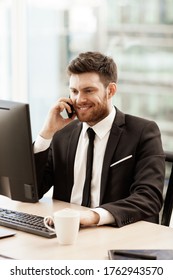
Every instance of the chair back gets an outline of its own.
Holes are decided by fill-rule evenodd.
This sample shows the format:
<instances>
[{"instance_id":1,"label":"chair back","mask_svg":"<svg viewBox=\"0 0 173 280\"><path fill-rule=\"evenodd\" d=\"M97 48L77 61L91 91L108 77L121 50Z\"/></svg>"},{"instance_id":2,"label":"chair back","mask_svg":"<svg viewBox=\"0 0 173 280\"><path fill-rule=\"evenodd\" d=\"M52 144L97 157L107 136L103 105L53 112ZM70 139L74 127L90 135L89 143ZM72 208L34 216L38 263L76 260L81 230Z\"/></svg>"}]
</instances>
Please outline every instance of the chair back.
<instances>
[{"instance_id":1,"label":"chair back","mask_svg":"<svg viewBox=\"0 0 173 280\"><path fill-rule=\"evenodd\" d=\"M168 176L168 180L167 187L164 200L163 209L161 220L161 224L167 226L171 225L170 224L171 217L173 208L173 153L167 152L165 152L165 156L166 156L165 160L166 162L166 166L169 166L170 172L169 170L170 174ZM166 173L165 181L166 183L167 177L166 179L167 175Z\"/></svg>"}]
</instances>

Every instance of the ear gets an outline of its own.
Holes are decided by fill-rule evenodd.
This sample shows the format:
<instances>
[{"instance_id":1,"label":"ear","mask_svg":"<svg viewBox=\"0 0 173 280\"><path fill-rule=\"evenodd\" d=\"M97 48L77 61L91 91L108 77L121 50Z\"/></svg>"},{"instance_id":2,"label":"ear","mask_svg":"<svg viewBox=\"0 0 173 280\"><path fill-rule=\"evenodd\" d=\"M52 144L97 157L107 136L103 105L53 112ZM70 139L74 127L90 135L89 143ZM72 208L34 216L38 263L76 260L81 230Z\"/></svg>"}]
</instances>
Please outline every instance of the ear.
<instances>
[{"instance_id":1,"label":"ear","mask_svg":"<svg viewBox=\"0 0 173 280\"><path fill-rule=\"evenodd\" d=\"M107 88L107 94L108 98L112 98L115 94L117 90L117 84L115 83L109 83L108 87Z\"/></svg>"}]
</instances>

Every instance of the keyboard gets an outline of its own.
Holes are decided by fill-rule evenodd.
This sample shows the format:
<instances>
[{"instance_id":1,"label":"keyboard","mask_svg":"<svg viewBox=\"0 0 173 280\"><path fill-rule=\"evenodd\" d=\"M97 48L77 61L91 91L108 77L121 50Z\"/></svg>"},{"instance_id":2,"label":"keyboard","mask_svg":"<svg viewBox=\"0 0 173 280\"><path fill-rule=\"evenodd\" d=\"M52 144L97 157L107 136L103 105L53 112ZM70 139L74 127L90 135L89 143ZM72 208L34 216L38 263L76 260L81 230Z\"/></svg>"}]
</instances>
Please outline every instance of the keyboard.
<instances>
[{"instance_id":1,"label":"keyboard","mask_svg":"<svg viewBox=\"0 0 173 280\"><path fill-rule=\"evenodd\" d=\"M1 208L0 209L0 225L11 228L26 232L44 237L48 238L52 238L56 237L56 234L45 227L44 222L43 223L44 218L41 216L35 215L17 211Z\"/></svg>"}]
</instances>

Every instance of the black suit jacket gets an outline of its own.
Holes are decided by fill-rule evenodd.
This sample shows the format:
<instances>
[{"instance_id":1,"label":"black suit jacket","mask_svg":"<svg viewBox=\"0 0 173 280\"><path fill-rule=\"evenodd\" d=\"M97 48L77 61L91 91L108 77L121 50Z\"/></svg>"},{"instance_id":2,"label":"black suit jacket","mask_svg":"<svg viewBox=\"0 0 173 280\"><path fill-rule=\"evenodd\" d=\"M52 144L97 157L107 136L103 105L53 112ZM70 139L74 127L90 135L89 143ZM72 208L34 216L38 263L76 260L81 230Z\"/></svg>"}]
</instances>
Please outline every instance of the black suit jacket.
<instances>
[{"instance_id":1,"label":"black suit jacket","mask_svg":"<svg viewBox=\"0 0 173 280\"><path fill-rule=\"evenodd\" d=\"M162 146L159 128L155 122L129 115L123 113L116 108L117 112L111 130L106 149L103 163L101 179L100 206L108 211L114 216L118 227L140 220L149 220L154 222L158 222L158 214L162 205L162 193L164 182L165 162L165 158ZM73 185L73 172L75 155L79 137L83 125L77 119L63 129L55 134L50 148L43 152L35 154L35 158L37 175L39 196L40 198L54 185L53 198L69 202ZM119 160L131 156L127 160L121 161ZM118 163L111 167L112 163Z\"/></svg>"}]
</instances>

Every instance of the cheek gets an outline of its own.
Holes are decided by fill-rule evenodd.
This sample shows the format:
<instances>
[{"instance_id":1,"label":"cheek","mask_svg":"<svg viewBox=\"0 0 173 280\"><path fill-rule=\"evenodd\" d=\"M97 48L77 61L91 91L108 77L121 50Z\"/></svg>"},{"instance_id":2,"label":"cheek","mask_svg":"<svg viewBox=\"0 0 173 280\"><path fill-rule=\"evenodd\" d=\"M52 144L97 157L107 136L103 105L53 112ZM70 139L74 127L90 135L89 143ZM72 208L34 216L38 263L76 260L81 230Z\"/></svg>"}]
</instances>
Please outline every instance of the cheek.
<instances>
[{"instance_id":1,"label":"cheek","mask_svg":"<svg viewBox=\"0 0 173 280\"><path fill-rule=\"evenodd\" d=\"M73 94L71 94L71 99L74 106L78 103L77 96L76 96Z\"/></svg>"},{"instance_id":2,"label":"cheek","mask_svg":"<svg viewBox=\"0 0 173 280\"><path fill-rule=\"evenodd\" d=\"M97 97L97 100L96 101L99 106L103 106L103 107L107 106L108 101L106 95L105 95L101 97Z\"/></svg>"}]
</instances>

